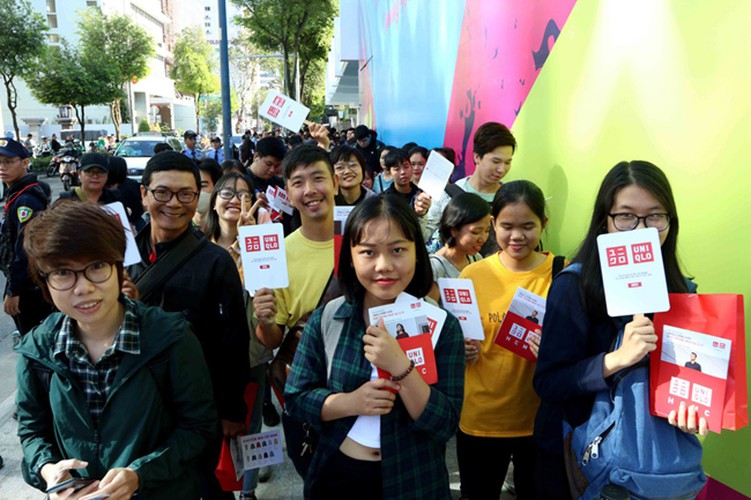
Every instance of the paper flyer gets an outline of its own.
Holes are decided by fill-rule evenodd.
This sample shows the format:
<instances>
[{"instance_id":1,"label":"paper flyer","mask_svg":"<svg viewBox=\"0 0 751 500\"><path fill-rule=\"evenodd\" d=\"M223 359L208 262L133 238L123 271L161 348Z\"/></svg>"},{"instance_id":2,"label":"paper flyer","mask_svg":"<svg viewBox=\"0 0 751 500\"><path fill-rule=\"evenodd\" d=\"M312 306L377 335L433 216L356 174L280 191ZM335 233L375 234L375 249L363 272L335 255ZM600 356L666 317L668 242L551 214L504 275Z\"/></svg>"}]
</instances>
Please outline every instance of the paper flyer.
<instances>
[{"instance_id":1,"label":"paper flyer","mask_svg":"<svg viewBox=\"0 0 751 500\"><path fill-rule=\"evenodd\" d=\"M140 263L142 259L139 251L136 242L132 227L130 223L123 203L118 201L104 205L101 207L116 217L124 228L126 240L126 248L123 265L125 267Z\"/></svg>"},{"instance_id":2,"label":"paper flyer","mask_svg":"<svg viewBox=\"0 0 751 500\"><path fill-rule=\"evenodd\" d=\"M658 349L650 355L651 370L655 372L651 380L651 409L653 414L665 417L683 401L687 406L695 405L699 406L699 416L707 419L709 429L717 433L721 432L727 376L732 346L731 340L666 324L657 333L660 338Z\"/></svg>"},{"instance_id":3,"label":"paper flyer","mask_svg":"<svg viewBox=\"0 0 751 500\"><path fill-rule=\"evenodd\" d=\"M289 286L289 281L282 224L263 224L244 226L240 227L238 237L242 260L245 288L253 295L259 288L285 288Z\"/></svg>"},{"instance_id":4,"label":"paper flyer","mask_svg":"<svg viewBox=\"0 0 751 500\"><path fill-rule=\"evenodd\" d=\"M418 188L430 195L433 200L437 200L442 195L447 184L454 169L454 165L440 154L434 151L431 151L421 177L418 184Z\"/></svg>"},{"instance_id":5,"label":"paper flyer","mask_svg":"<svg viewBox=\"0 0 751 500\"><path fill-rule=\"evenodd\" d=\"M348 218L352 211L356 207L352 206L334 206L334 216L335 234L342 235L344 234L344 229Z\"/></svg>"},{"instance_id":6,"label":"paper flyer","mask_svg":"<svg viewBox=\"0 0 751 500\"><path fill-rule=\"evenodd\" d=\"M238 481L242 476L245 471L284 462L281 433L280 429L274 429L267 432L241 436L230 440L230 450Z\"/></svg>"},{"instance_id":7,"label":"paper flyer","mask_svg":"<svg viewBox=\"0 0 751 500\"><path fill-rule=\"evenodd\" d=\"M438 379L434 350L431 338L431 325L434 330L437 325L429 319L419 302L415 303L395 303L369 309L369 317L371 325L377 325L380 319L383 319L386 330L397 339L403 351L407 354L408 358L415 362L415 369L428 384L436 383ZM389 378L393 375L378 368L379 378Z\"/></svg>"},{"instance_id":8,"label":"paper flyer","mask_svg":"<svg viewBox=\"0 0 751 500\"><path fill-rule=\"evenodd\" d=\"M271 221L278 222L281 218L282 214L281 210L277 206L276 195L278 187L269 185L266 190L265 194L267 199L268 207Z\"/></svg>"},{"instance_id":9,"label":"paper flyer","mask_svg":"<svg viewBox=\"0 0 751 500\"><path fill-rule=\"evenodd\" d=\"M299 132L310 110L302 104L285 95L270 89L264 102L259 109L259 115L295 133Z\"/></svg>"},{"instance_id":10,"label":"paper flyer","mask_svg":"<svg viewBox=\"0 0 751 500\"><path fill-rule=\"evenodd\" d=\"M455 315L459 321L465 339L481 340L485 337L473 283L471 279L449 278L439 278L438 283L443 308Z\"/></svg>"},{"instance_id":11,"label":"paper flyer","mask_svg":"<svg viewBox=\"0 0 751 500\"><path fill-rule=\"evenodd\" d=\"M408 304L415 311L421 311L427 316L431 337L433 347L435 348L440 337L447 315L446 311L424 300L415 297L403 291L395 300L395 304Z\"/></svg>"},{"instance_id":12,"label":"paper flyer","mask_svg":"<svg viewBox=\"0 0 751 500\"><path fill-rule=\"evenodd\" d=\"M542 331L546 303L545 299L525 289L518 287L502 322L495 340L495 343L532 362L536 362L537 358L531 351L527 339L531 337L539 337L538 331Z\"/></svg>"},{"instance_id":13,"label":"paper flyer","mask_svg":"<svg viewBox=\"0 0 751 500\"><path fill-rule=\"evenodd\" d=\"M658 231L652 227L643 229L604 234L597 238L607 308L609 316L614 317L668 311L670 306Z\"/></svg>"}]
</instances>

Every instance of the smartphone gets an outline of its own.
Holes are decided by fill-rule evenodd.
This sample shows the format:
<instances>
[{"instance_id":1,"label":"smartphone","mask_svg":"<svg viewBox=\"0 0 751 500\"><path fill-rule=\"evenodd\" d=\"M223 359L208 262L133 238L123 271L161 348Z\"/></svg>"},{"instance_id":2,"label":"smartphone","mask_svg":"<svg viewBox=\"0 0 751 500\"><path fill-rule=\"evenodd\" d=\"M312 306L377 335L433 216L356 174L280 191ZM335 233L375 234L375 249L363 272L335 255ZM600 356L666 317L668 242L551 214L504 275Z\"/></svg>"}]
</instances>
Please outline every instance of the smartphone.
<instances>
[{"instance_id":1,"label":"smartphone","mask_svg":"<svg viewBox=\"0 0 751 500\"><path fill-rule=\"evenodd\" d=\"M50 494L59 492L67 489L72 488L76 491L78 491L83 488L94 482L94 479L86 478L73 478L60 483L56 484L46 489L45 493Z\"/></svg>"}]
</instances>

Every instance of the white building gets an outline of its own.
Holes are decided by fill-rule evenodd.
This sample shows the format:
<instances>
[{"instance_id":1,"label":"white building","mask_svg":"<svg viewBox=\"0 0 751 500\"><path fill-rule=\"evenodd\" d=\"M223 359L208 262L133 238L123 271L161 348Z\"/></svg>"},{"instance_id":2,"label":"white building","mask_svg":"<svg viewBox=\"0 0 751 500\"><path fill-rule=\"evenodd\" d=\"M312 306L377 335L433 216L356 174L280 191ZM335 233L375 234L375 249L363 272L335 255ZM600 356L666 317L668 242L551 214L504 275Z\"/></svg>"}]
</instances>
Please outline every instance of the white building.
<instances>
[{"instance_id":1,"label":"white building","mask_svg":"<svg viewBox=\"0 0 751 500\"><path fill-rule=\"evenodd\" d=\"M131 94L135 126L144 118L152 124L166 123L172 129L194 128L195 112L192 99L179 98L175 90L173 80L169 78L169 69L172 63L172 50L178 25L174 21L174 15L182 26L191 19L195 20L202 10L204 0L31 0L32 8L44 14L49 27L48 40L50 44L59 44L63 37L74 45L78 40L77 32L81 9L98 6L105 15L119 14L128 16L151 36L155 43L155 53L150 62L150 74L143 79L128 85L126 90ZM18 90L18 114L21 137L31 131L36 137L58 133L64 128L79 129L78 125L71 123L68 110L41 104L33 97L24 82L18 79L16 83ZM87 130L101 130L110 133L115 132L108 106L93 106L86 109ZM13 123L6 106L2 106L2 122ZM124 122L120 133L131 134L130 124Z\"/></svg>"},{"instance_id":2,"label":"white building","mask_svg":"<svg viewBox=\"0 0 751 500\"><path fill-rule=\"evenodd\" d=\"M358 0L339 0L339 16L334 19L334 34L328 60L325 82L325 102L329 105L343 106L348 110L352 108L359 108L360 99L359 80L359 62L361 55L358 4ZM358 122L357 117L348 116L346 112L341 114L338 118L340 122L332 125L352 126Z\"/></svg>"}]
</instances>

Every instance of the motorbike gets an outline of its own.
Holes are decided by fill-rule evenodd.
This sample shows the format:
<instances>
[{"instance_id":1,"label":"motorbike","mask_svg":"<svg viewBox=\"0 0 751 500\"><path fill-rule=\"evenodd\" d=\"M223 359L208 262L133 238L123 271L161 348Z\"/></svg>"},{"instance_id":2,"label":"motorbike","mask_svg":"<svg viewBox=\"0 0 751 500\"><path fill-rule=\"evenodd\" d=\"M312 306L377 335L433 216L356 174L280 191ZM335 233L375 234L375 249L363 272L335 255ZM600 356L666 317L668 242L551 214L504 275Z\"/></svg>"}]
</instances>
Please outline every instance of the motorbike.
<instances>
[{"instance_id":1,"label":"motorbike","mask_svg":"<svg viewBox=\"0 0 751 500\"><path fill-rule=\"evenodd\" d=\"M74 149L61 149L56 156L53 157L47 170L47 177L59 174L65 191L69 191L71 187L81 185L78 177L79 157L79 152Z\"/></svg>"}]
</instances>

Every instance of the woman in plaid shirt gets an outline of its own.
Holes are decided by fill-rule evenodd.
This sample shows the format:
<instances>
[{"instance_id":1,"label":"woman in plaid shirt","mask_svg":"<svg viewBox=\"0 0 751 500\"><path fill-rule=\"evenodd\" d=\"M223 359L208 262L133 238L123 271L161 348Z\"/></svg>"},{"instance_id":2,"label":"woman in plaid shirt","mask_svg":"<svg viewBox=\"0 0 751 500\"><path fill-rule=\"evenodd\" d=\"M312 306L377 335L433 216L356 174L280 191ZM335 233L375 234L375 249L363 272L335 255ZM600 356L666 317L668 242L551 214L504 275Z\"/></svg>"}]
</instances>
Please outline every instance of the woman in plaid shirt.
<instances>
[{"instance_id":1,"label":"woman in plaid shirt","mask_svg":"<svg viewBox=\"0 0 751 500\"><path fill-rule=\"evenodd\" d=\"M368 326L369 308L393 303L401 292L422 298L432 286L432 272L417 218L406 202L395 196L383 195L366 199L353 210L347 221L338 269L338 278L347 298L334 313L333 321L342 321L342 330L331 364L331 373L328 377L322 331L332 326L322 323L322 307L314 312L302 335L285 391L286 410L294 417L308 422L321 434L305 482L305 496L309 498L356 498L360 499L401 498L450 498L448 475L445 463L445 443L456 433L462 403L464 378L464 342L458 321L449 313L435 348L438 382L428 386L396 341L385 329L383 323ZM376 366L392 374L391 379L378 378Z\"/></svg>"}]
</instances>

